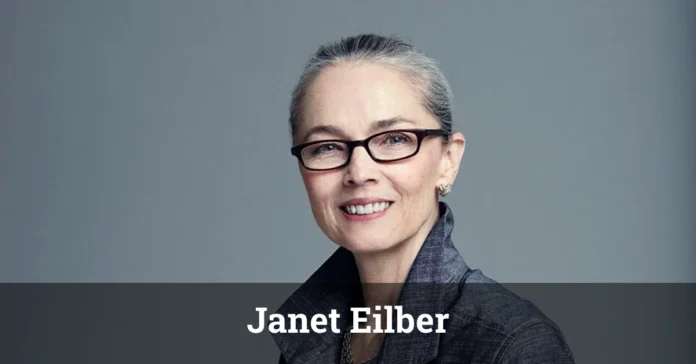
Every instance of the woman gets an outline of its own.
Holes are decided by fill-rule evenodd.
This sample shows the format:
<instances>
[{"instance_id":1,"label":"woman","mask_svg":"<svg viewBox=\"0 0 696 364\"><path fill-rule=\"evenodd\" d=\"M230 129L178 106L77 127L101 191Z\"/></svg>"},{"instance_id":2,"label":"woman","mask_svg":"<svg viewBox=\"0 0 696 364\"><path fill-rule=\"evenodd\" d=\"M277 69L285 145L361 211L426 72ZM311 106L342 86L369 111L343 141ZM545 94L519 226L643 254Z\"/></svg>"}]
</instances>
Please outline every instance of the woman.
<instances>
[{"instance_id":1,"label":"woman","mask_svg":"<svg viewBox=\"0 0 696 364\"><path fill-rule=\"evenodd\" d=\"M313 315L338 310L340 332L273 334L281 353L281 363L557 363L573 362L572 355L558 327L532 305L465 264L452 242L453 214L448 205L438 200L449 193L457 175L465 146L464 135L452 131L451 94L450 87L434 61L401 39L365 33L322 46L308 63L293 93L290 111L290 120L293 145L291 152L297 159L315 220L321 229L340 248L281 307L277 313ZM353 332L350 307L367 307L377 311L387 305L396 305L411 313L448 313L444 332L412 333ZM386 314L356 325L368 325L385 324Z\"/></svg>"}]
</instances>

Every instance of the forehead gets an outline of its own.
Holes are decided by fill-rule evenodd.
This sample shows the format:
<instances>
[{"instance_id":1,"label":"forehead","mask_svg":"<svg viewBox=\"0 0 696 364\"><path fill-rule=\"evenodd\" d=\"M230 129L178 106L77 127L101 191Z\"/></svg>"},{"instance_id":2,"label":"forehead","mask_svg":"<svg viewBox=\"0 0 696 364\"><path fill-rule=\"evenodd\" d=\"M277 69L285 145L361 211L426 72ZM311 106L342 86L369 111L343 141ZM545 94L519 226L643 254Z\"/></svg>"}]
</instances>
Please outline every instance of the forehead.
<instances>
[{"instance_id":1,"label":"forehead","mask_svg":"<svg viewBox=\"0 0 696 364\"><path fill-rule=\"evenodd\" d=\"M423 97L401 72L387 66L371 63L346 63L325 68L318 76L308 90L303 108L303 119L299 131L300 135L313 127L325 125L334 126L355 137L362 137L375 121L399 117L411 120L423 127L436 127L437 123L423 106Z\"/></svg>"}]
</instances>

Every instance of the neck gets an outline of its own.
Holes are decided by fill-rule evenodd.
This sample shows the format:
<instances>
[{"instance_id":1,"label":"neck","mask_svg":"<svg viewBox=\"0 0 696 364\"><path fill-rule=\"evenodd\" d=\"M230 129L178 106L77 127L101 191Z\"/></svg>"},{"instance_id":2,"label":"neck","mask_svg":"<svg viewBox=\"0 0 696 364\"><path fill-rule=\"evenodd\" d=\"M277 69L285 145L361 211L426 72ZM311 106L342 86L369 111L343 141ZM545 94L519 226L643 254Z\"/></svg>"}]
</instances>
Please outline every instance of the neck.
<instances>
[{"instance_id":1,"label":"neck","mask_svg":"<svg viewBox=\"0 0 696 364\"><path fill-rule=\"evenodd\" d=\"M439 215L439 208L436 207L430 215L417 231L415 235L392 248L384 251L360 254L354 253L356 263L360 277L365 307L371 308L371 312L377 311L376 306L394 305L398 302L402 288L408 277L409 272L416 258L430 231L437 222ZM352 355L357 362L361 362L370 358L378 352L384 338L384 333L362 333L353 335L353 340L351 346ZM370 315L365 326L375 327L375 317ZM386 327L387 315L381 315L382 327Z\"/></svg>"},{"instance_id":2,"label":"neck","mask_svg":"<svg viewBox=\"0 0 696 364\"><path fill-rule=\"evenodd\" d=\"M367 253L354 253L356 263L361 280L364 302L366 307L373 307L377 305L393 305L397 303L401 289L417 256L429 233L439 218L439 209L437 203L432 212L414 235L406 240L387 250Z\"/></svg>"}]
</instances>

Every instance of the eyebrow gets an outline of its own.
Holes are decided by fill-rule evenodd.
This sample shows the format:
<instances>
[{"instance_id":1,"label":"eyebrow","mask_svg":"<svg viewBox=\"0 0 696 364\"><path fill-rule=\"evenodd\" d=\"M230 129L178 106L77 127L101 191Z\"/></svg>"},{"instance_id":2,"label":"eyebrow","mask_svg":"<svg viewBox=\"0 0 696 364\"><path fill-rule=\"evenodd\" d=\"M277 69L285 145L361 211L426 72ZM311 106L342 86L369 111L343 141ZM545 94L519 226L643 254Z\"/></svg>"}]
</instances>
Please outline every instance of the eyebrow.
<instances>
[{"instance_id":1,"label":"eyebrow","mask_svg":"<svg viewBox=\"0 0 696 364\"><path fill-rule=\"evenodd\" d=\"M333 135L343 139L350 139L344 131L337 127L329 125L319 125L309 129L302 141L302 143L307 143L309 138L313 135L321 133ZM371 124L369 130L372 133L386 129L401 123L408 123L413 125L417 125L415 121L398 116L395 117L376 121Z\"/></svg>"},{"instance_id":2,"label":"eyebrow","mask_svg":"<svg viewBox=\"0 0 696 364\"><path fill-rule=\"evenodd\" d=\"M408 123L413 125L417 125L416 122L402 117L397 116L393 118L388 119L380 120L373 122L370 128L370 132L374 132L386 129L391 127L397 124L404 123Z\"/></svg>"}]
</instances>

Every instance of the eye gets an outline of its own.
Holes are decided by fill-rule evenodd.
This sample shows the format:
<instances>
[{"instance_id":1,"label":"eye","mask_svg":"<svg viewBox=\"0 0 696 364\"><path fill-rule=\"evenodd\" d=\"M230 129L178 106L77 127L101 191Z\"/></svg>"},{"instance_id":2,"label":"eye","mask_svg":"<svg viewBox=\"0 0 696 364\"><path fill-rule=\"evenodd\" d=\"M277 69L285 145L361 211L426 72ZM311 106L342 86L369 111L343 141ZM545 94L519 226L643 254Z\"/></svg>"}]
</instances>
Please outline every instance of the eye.
<instances>
[{"instance_id":1,"label":"eye","mask_svg":"<svg viewBox=\"0 0 696 364\"><path fill-rule=\"evenodd\" d=\"M313 146L311 151L312 155L318 155L330 153L343 150L339 144L331 143L325 143L323 144L319 144L315 146Z\"/></svg>"},{"instance_id":2,"label":"eye","mask_svg":"<svg viewBox=\"0 0 696 364\"><path fill-rule=\"evenodd\" d=\"M385 136L384 141L386 144L390 144L390 145L407 143L411 141L410 137L402 133L392 133L394 134L389 134Z\"/></svg>"}]
</instances>

